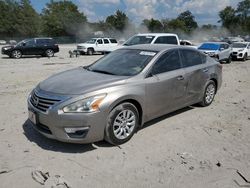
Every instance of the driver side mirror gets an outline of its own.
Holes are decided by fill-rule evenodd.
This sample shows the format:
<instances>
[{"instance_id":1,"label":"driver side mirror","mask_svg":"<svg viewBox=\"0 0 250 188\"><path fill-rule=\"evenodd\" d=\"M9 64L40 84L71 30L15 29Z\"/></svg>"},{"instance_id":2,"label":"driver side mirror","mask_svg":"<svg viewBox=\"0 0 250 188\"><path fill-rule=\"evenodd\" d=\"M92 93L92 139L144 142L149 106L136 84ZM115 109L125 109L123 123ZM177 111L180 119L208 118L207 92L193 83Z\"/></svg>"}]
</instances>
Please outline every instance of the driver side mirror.
<instances>
[{"instance_id":1,"label":"driver side mirror","mask_svg":"<svg viewBox=\"0 0 250 188\"><path fill-rule=\"evenodd\" d=\"M26 46L26 43L24 42L23 41L22 46Z\"/></svg>"}]
</instances>

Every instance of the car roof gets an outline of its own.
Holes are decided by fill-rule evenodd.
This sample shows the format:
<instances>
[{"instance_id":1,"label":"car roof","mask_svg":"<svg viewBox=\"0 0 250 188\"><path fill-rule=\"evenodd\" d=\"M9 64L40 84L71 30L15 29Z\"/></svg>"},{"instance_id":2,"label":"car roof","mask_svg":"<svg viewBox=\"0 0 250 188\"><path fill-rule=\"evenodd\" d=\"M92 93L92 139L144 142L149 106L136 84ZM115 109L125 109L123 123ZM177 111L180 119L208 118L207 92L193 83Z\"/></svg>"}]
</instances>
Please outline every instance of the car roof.
<instances>
[{"instance_id":1,"label":"car roof","mask_svg":"<svg viewBox=\"0 0 250 188\"><path fill-rule=\"evenodd\" d=\"M209 44L207 43L212 44L229 44L226 42L205 42L201 44Z\"/></svg>"},{"instance_id":2,"label":"car roof","mask_svg":"<svg viewBox=\"0 0 250 188\"><path fill-rule=\"evenodd\" d=\"M157 52L173 49L186 49L195 50L194 48L186 47L178 45L162 44L139 44L141 45L126 46L120 49L131 49L138 50L153 51Z\"/></svg>"},{"instance_id":3,"label":"car roof","mask_svg":"<svg viewBox=\"0 0 250 188\"><path fill-rule=\"evenodd\" d=\"M137 34L137 36L178 36L176 34L170 33L141 33Z\"/></svg>"}]
</instances>

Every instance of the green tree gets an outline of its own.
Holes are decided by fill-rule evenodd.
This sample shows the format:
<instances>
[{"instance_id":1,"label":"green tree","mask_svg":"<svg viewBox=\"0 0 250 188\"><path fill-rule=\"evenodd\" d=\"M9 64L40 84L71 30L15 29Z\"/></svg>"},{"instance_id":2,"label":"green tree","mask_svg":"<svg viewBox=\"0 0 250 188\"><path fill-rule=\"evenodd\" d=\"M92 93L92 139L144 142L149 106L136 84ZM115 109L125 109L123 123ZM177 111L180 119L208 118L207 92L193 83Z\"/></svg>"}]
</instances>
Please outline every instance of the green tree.
<instances>
[{"instance_id":1,"label":"green tree","mask_svg":"<svg viewBox=\"0 0 250 188\"><path fill-rule=\"evenodd\" d=\"M197 27L198 29L198 25L193 14L188 10L184 12L182 12L182 13L178 15L177 20L178 20L184 23L185 27L186 27L185 31L190 32L196 29Z\"/></svg>"},{"instance_id":2,"label":"green tree","mask_svg":"<svg viewBox=\"0 0 250 188\"><path fill-rule=\"evenodd\" d=\"M185 32L183 33L187 32L187 29L185 23L181 20L177 19L174 19L170 20L167 21L166 19L164 22L164 31L167 32L177 32L175 33Z\"/></svg>"},{"instance_id":3,"label":"green tree","mask_svg":"<svg viewBox=\"0 0 250 188\"><path fill-rule=\"evenodd\" d=\"M243 31L248 32L250 32L250 0L245 0L241 2L239 2L236 12L238 16L239 21L243 30Z\"/></svg>"},{"instance_id":4,"label":"green tree","mask_svg":"<svg viewBox=\"0 0 250 188\"><path fill-rule=\"evenodd\" d=\"M86 16L82 13L79 12L78 8L75 4L70 1L56 1L50 0L52 1L45 6L47 7L43 9L42 13L43 33L46 35L55 37L56 36L74 36L83 28L87 21L87 20Z\"/></svg>"},{"instance_id":5,"label":"green tree","mask_svg":"<svg viewBox=\"0 0 250 188\"><path fill-rule=\"evenodd\" d=\"M107 16L106 21L107 27L111 29L115 29L121 32L124 31L129 22L129 20L126 14L119 10L118 9L114 15Z\"/></svg>"},{"instance_id":6,"label":"green tree","mask_svg":"<svg viewBox=\"0 0 250 188\"><path fill-rule=\"evenodd\" d=\"M219 12L219 16L220 18L219 22L221 22L223 27L227 28L228 29L232 32L236 29L234 28L237 27L238 21L239 20L236 14L236 10L232 7L231 6L227 6L227 7Z\"/></svg>"},{"instance_id":7,"label":"green tree","mask_svg":"<svg viewBox=\"0 0 250 188\"><path fill-rule=\"evenodd\" d=\"M36 11L35 11L31 5L29 0L21 0L17 1L13 0L7 0L3 1L1 0L0 3L0 35L6 37L30 37L35 36L38 34L39 28L40 18Z\"/></svg>"},{"instance_id":8,"label":"green tree","mask_svg":"<svg viewBox=\"0 0 250 188\"><path fill-rule=\"evenodd\" d=\"M151 18L150 20L146 19L145 18L142 22L142 25L146 26L149 31L152 32L161 32L163 28L163 27L162 23L158 20Z\"/></svg>"}]
</instances>

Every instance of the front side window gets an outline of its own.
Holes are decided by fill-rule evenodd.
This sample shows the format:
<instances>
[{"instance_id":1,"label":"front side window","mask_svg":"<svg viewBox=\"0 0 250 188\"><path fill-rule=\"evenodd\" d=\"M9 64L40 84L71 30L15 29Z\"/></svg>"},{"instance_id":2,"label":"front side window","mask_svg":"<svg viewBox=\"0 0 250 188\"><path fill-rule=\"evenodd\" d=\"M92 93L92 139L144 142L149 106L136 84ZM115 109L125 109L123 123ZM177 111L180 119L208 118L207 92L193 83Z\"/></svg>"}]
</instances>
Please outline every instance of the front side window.
<instances>
[{"instance_id":1,"label":"front side window","mask_svg":"<svg viewBox=\"0 0 250 188\"><path fill-rule=\"evenodd\" d=\"M202 64L204 60L205 61L202 57L200 53L194 50L183 49L185 50L181 50L182 60L183 66L185 67L189 67L201 64Z\"/></svg>"},{"instance_id":2,"label":"front side window","mask_svg":"<svg viewBox=\"0 0 250 188\"><path fill-rule=\"evenodd\" d=\"M32 39L30 40L29 40L24 43L25 45L23 46L31 46L35 45L35 41L36 40Z\"/></svg>"},{"instance_id":3,"label":"front side window","mask_svg":"<svg viewBox=\"0 0 250 188\"><path fill-rule=\"evenodd\" d=\"M174 36L160 36L162 37L158 37L155 42L155 44L172 44L177 45L178 43L177 38Z\"/></svg>"},{"instance_id":4,"label":"front side window","mask_svg":"<svg viewBox=\"0 0 250 188\"><path fill-rule=\"evenodd\" d=\"M99 44L103 44L103 43L102 39L98 39L97 42Z\"/></svg>"},{"instance_id":5,"label":"front side window","mask_svg":"<svg viewBox=\"0 0 250 188\"><path fill-rule=\"evenodd\" d=\"M178 50L171 50L160 57L154 65L152 71L153 74L158 74L175 70L181 68L181 63L179 54Z\"/></svg>"}]
</instances>

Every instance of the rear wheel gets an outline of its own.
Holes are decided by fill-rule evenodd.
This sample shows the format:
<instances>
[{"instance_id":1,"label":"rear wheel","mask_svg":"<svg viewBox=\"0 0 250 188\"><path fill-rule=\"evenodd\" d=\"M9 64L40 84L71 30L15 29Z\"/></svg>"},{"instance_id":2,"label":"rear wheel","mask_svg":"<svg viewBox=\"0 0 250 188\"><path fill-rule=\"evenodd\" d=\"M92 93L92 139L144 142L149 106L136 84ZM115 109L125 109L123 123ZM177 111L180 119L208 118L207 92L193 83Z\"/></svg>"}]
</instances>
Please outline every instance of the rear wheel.
<instances>
[{"instance_id":1,"label":"rear wheel","mask_svg":"<svg viewBox=\"0 0 250 188\"><path fill-rule=\"evenodd\" d=\"M46 56L49 57L53 57L54 55L54 51L51 49L47 49L45 53Z\"/></svg>"},{"instance_id":2,"label":"rear wheel","mask_svg":"<svg viewBox=\"0 0 250 188\"><path fill-rule=\"evenodd\" d=\"M205 89L204 95L202 101L201 100L200 105L205 107L210 105L213 101L216 93L216 86L214 81L210 80L207 85Z\"/></svg>"},{"instance_id":3,"label":"rear wheel","mask_svg":"<svg viewBox=\"0 0 250 188\"><path fill-rule=\"evenodd\" d=\"M14 59L18 59L22 57L22 52L19 50L14 50L11 55L11 57L16 58Z\"/></svg>"},{"instance_id":4,"label":"rear wheel","mask_svg":"<svg viewBox=\"0 0 250 188\"><path fill-rule=\"evenodd\" d=\"M108 121L107 125L105 129L105 140L110 143L114 145L119 145L124 143L131 139L139 125L139 115L137 109L133 104L129 103L122 103L114 108L110 113L108 117Z\"/></svg>"}]
</instances>

